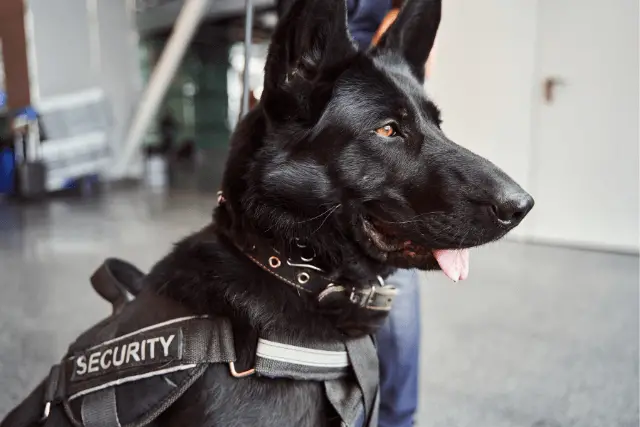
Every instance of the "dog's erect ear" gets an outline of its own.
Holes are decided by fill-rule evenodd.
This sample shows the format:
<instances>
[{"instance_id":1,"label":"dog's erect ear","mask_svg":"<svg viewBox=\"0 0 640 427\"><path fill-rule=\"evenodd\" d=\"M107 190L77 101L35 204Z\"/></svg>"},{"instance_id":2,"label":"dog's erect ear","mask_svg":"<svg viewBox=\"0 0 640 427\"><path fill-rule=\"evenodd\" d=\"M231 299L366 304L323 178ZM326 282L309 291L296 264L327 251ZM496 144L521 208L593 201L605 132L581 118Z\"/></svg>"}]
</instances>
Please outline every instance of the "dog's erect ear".
<instances>
[{"instance_id":1,"label":"dog's erect ear","mask_svg":"<svg viewBox=\"0 0 640 427\"><path fill-rule=\"evenodd\" d=\"M295 109L296 98L308 95L307 91L322 73L336 68L354 55L356 50L347 28L346 0L290 0L285 2L286 6L281 8L284 14L280 19L272 38L265 67L265 75L263 96L265 103L279 103L279 111L285 107L282 102Z\"/></svg>"},{"instance_id":2,"label":"dog's erect ear","mask_svg":"<svg viewBox=\"0 0 640 427\"><path fill-rule=\"evenodd\" d=\"M355 50L347 28L346 0L288 0L281 7L282 14L271 41L265 71L265 79L267 84L281 84L296 73L302 73L304 77L309 77L320 68L329 67L349 57Z\"/></svg>"},{"instance_id":3,"label":"dog's erect ear","mask_svg":"<svg viewBox=\"0 0 640 427\"><path fill-rule=\"evenodd\" d=\"M441 17L441 6L442 0L405 0L404 4L394 22L382 37L377 46L372 49L373 53L389 50L395 51L401 54L409 64L413 73L420 81L424 80L426 62L433 46Z\"/></svg>"}]
</instances>

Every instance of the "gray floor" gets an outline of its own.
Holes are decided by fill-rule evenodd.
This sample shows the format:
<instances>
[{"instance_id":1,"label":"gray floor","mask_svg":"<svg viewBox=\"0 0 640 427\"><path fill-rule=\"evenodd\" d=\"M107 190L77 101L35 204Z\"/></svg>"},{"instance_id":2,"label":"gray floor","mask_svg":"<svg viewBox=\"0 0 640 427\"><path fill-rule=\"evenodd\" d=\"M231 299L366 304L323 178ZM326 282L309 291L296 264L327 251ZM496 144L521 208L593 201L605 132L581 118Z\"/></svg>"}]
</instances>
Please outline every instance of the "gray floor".
<instances>
[{"instance_id":1,"label":"gray floor","mask_svg":"<svg viewBox=\"0 0 640 427\"><path fill-rule=\"evenodd\" d=\"M420 421L421 427L629 427L638 425L638 257L526 245L505 242L473 251L470 280L462 284L450 284L439 274L427 274L422 294L423 356ZM89 287L88 277L105 256L116 254L148 268L176 239L208 222L214 197L185 194L168 197L126 192L91 200L56 201L43 206L14 207L0 204L0 418L32 388L64 352L69 341L88 325L108 314L108 307Z\"/></svg>"}]
</instances>

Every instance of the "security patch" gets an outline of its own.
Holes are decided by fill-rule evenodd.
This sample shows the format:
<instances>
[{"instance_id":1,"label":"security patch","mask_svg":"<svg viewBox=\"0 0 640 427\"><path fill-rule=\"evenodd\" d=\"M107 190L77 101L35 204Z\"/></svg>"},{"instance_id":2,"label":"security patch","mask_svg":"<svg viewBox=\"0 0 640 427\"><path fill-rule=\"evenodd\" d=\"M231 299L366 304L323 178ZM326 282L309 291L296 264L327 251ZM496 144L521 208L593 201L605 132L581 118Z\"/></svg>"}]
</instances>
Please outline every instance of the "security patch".
<instances>
[{"instance_id":1,"label":"security patch","mask_svg":"<svg viewBox=\"0 0 640 427\"><path fill-rule=\"evenodd\" d=\"M133 335L114 339L76 354L73 358L73 373L70 381L81 381L135 368L160 364L182 359L183 337L181 328L171 328L169 329L153 330L137 333Z\"/></svg>"}]
</instances>

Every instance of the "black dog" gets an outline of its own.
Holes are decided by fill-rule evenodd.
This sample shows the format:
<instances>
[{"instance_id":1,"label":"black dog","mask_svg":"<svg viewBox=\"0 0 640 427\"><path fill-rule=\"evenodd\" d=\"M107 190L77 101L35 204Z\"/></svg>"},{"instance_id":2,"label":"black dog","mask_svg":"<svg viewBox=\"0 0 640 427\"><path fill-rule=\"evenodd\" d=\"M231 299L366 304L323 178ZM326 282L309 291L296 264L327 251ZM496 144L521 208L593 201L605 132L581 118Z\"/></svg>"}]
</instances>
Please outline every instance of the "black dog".
<instances>
[{"instance_id":1,"label":"black dog","mask_svg":"<svg viewBox=\"0 0 640 427\"><path fill-rule=\"evenodd\" d=\"M367 52L356 51L348 33L344 0L297 0L277 26L268 54L262 100L236 129L225 174L220 206L215 210L215 223L177 244L175 250L156 265L144 281L147 289L187 306L191 312L225 316L233 323L238 371L254 367L257 337L265 332L287 337L288 342L329 342L373 333L386 316L386 310L372 310L352 302L360 288L369 287L398 268L441 269L454 280L464 279L468 272L468 249L500 238L520 223L533 206L533 199L495 165L448 140L440 128L440 113L423 89L424 67L439 26L441 3L436 0L409 0L378 46ZM211 367L186 393L152 423L158 426L333 426L337 419L320 382L258 377L233 378L223 364ZM275 269L295 255L323 270L322 279L332 283L320 294L302 292L300 285L311 280L308 273L276 277ZM262 247L274 250L268 266L255 264ZM339 292L324 301L324 294L351 288L352 294ZM131 398L143 405L145 397L137 394Z\"/></svg>"}]
</instances>

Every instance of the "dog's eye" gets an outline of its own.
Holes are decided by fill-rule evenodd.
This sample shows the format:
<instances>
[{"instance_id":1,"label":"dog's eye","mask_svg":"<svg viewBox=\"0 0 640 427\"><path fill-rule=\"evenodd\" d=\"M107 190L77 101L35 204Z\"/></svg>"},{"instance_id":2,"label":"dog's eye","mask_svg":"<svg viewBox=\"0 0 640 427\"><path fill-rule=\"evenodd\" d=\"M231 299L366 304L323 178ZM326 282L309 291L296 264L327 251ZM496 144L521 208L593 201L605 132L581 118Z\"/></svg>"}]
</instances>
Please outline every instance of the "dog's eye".
<instances>
[{"instance_id":1,"label":"dog's eye","mask_svg":"<svg viewBox=\"0 0 640 427\"><path fill-rule=\"evenodd\" d=\"M392 137L396 135L397 134L397 130L395 125L393 124L388 124L376 129L376 133L379 135L386 137Z\"/></svg>"}]
</instances>

